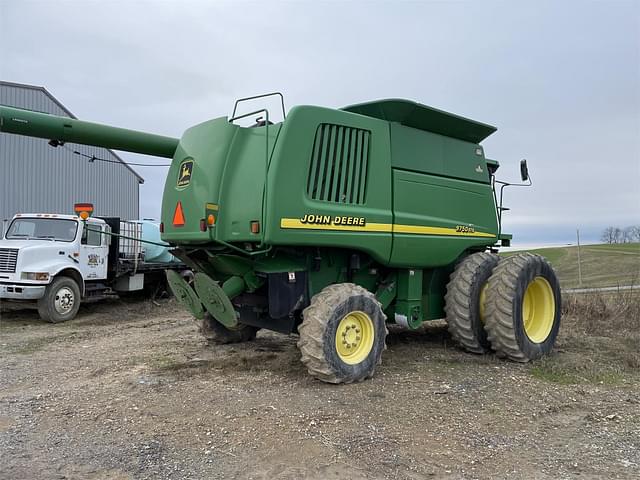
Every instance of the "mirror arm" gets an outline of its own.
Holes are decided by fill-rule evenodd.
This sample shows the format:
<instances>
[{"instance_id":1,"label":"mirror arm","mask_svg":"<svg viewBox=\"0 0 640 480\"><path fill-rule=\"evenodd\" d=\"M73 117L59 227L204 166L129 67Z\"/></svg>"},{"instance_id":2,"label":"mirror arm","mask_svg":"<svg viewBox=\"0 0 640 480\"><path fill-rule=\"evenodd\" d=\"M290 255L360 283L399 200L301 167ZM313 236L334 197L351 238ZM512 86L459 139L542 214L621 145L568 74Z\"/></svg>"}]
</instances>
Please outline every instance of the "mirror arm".
<instances>
[{"instance_id":1,"label":"mirror arm","mask_svg":"<svg viewBox=\"0 0 640 480\"><path fill-rule=\"evenodd\" d=\"M503 192L505 187L512 186L521 187L528 186L532 186L532 180L529 174L527 183L511 183L498 180L494 177L493 180L494 184L499 184L501 185L500 189L499 202L497 210L498 216L498 236L500 235L502 230L502 226L503 198ZM495 193L495 187L494 189L494 195Z\"/></svg>"}]
</instances>

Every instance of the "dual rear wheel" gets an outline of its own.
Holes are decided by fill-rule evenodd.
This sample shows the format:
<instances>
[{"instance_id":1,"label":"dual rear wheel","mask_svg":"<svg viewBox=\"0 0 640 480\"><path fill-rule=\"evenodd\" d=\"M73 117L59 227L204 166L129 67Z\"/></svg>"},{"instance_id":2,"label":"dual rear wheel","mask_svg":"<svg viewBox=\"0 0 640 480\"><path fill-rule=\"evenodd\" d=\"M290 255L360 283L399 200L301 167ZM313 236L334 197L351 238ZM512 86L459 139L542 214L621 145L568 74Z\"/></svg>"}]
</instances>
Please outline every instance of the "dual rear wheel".
<instances>
[{"instance_id":1,"label":"dual rear wheel","mask_svg":"<svg viewBox=\"0 0 640 480\"><path fill-rule=\"evenodd\" d=\"M510 256L499 261L496 255L483 252L469 255L457 265L447 288L445 312L449 330L454 340L466 350L475 353L483 353L493 350L500 356L514 361L525 362L539 358L551 351L559 331L561 311L561 298L558 280L550 264L541 256L527 253Z\"/></svg>"}]
</instances>

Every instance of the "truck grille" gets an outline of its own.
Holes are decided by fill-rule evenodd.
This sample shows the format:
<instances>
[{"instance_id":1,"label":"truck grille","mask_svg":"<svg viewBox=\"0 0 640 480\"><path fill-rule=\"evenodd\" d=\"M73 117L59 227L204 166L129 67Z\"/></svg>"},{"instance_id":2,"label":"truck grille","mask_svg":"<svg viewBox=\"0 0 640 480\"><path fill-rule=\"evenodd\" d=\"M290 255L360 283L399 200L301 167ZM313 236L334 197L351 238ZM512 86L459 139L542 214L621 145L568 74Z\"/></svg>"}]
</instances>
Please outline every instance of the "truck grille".
<instances>
[{"instance_id":1,"label":"truck grille","mask_svg":"<svg viewBox=\"0 0 640 480\"><path fill-rule=\"evenodd\" d=\"M0 251L0 273L15 273L18 253L18 249L1 248Z\"/></svg>"},{"instance_id":2,"label":"truck grille","mask_svg":"<svg viewBox=\"0 0 640 480\"><path fill-rule=\"evenodd\" d=\"M338 125L330 124L321 124L317 130L311 159L307 185L307 194L311 199L346 204L364 204L369 151L370 132L366 130Z\"/></svg>"}]
</instances>

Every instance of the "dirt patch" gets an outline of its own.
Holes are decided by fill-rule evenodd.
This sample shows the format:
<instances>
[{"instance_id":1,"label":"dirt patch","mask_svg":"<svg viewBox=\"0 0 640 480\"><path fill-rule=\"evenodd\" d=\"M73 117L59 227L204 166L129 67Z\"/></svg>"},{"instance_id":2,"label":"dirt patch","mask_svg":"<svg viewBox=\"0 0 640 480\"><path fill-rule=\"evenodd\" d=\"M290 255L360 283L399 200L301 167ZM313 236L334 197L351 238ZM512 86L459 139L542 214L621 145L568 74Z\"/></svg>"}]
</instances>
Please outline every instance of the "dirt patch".
<instances>
[{"instance_id":1,"label":"dirt patch","mask_svg":"<svg viewBox=\"0 0 640 480\"><path fill-rule=\"evenodd\" d=\"M437 322L414 333L391 327L387 350L373 380L349 386L326 385L308 377L293 338L261 330L253 343L208 347L200 337L193 321L172 302L113 301L84 306L76 320L58 326L41 322L32 310L5 311L0 319L0 431L0 478L110 479L205 478L211 479L452 478L638 478L640 474L640 376L633 360L638 353L638 331L626 331L634 319L601 320L612 327L597 328L576 311L567 311L555 354L530 366L506 362L492 355L478 356L463 353L452 345L444 323Z\"/></svg>"}]
</instances>

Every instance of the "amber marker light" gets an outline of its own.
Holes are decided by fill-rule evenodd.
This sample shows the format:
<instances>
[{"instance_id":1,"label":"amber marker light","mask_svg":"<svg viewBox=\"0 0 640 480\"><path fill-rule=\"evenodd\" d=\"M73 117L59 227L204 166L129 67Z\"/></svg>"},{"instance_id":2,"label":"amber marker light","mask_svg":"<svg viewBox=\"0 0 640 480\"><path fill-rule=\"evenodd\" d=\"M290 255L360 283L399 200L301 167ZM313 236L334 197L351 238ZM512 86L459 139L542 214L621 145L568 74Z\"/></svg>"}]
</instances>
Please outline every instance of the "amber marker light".
<instances>
[{"instance_id":1,"label":"amber marker light","mask_svg":"<svg viewBox=\"0 0 640 480\"><path fill-rule=\"evenodd\" d=\"M260 225L259 221L251 221L250 225L250 229L252 234L259 234L260 232Z\"/></svg>"},{"instance_id":2,"label":"amber marker light","mask_svg":"<svg viewBox=\"0 0 640 480\"><path fill-rule=\"evenodd\" d=\"M74 211L84 222L90 217L94 210L93 204L89 203L78 203L74 205Z\"/></svg>"},{"instance_id":3,"label":"amber marker light","mask_svg":"<svg viewBox=\"0 0 640 480\"><path fill-rule=\"evenodd\" d=\"M209 227L214 226L216 220L214 215L213 214L209 214L207 217L207 223Z\"/></svg>"}]
</instances>

